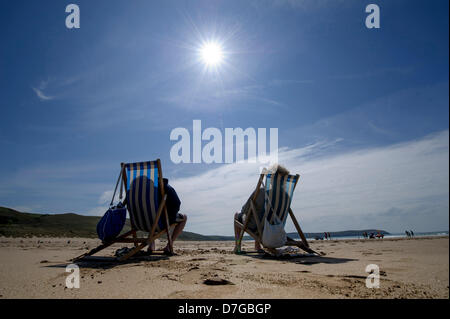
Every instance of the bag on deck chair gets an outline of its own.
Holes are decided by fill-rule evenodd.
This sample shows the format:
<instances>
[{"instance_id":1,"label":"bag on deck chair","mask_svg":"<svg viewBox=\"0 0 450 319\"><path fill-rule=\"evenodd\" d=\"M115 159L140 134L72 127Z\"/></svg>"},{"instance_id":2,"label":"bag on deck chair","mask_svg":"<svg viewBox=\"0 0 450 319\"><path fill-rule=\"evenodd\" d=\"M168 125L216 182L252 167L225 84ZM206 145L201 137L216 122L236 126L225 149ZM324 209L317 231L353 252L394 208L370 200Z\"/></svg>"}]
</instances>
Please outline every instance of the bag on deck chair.
<instances>
[{"instance_id":1,"label":"bag on deck chair","mask_svg":"<svg viewBox=\"0 0 450 319\"><path fill-rule=\"evenodd\" d=\"M284 229L284 223L279 220L279 218L273 218L277 220L274 224L270 224L266 218L264 221L264 227L262 237L262 243L265 247L272 248L278 248L284 246L286 242L287 238L286 233Z\"/></svg>"},{"instance_id":2,"label":"bag on deck chair","mask_svg":"<svg viewBox=\"0 0 450 319\"><path fill-rule=\"evenodd\" d=\"M119 235L123 228L126 221L126 206L125 208L121 202L116 206L110 207L108 210L100 220L97 225L97 230L98 238L103 241L109 241L115 239Z\"/></svg>"}]
</instances>

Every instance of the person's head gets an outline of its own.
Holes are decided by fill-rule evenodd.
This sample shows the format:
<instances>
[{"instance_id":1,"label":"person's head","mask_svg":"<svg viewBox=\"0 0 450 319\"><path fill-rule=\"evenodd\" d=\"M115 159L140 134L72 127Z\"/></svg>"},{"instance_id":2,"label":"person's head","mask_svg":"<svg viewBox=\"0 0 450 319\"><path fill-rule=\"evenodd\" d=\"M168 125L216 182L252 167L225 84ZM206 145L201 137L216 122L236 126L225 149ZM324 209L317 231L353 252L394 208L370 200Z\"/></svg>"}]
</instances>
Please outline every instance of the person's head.
<instances>
[{"instance_id":1,"label":"person's head","mask_svg":"<svg viewBox=\"0 0 450 319\"><path fill-rule=\"evenodd\" d=\"M277 163L276 163L269 167L268 172L272 174L278 173L278 174L283 176L285 175L289 175L290 172L283 166Z\"/></svg>"}]
</instances>

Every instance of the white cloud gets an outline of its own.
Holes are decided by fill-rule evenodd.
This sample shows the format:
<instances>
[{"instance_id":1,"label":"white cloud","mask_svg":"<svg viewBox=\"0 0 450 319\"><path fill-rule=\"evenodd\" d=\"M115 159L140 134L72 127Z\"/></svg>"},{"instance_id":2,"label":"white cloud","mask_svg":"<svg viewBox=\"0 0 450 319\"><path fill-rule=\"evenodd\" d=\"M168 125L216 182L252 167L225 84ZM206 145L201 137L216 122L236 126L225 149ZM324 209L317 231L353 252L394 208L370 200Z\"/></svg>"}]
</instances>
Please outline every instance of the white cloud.
<instances>
[{"instance_id":1,"label":"white cloud","mask_svg":"<svg viewBox=\"0 0 450 319\"><path fill-rule=\"evenodd\" d=\"M344 6L348 6L355 5L356 1L346 0L285 0L269 0L263 1L260 0L256 1L252 1L253 6L257 8L264 7L269 7L270 9L273 7L288 7L294 9L304 10L307 11L320 9L333 7L340 6L340 7Z\"/></svg>"},{"instance_id":2,"label":"white cloud","mask_svg":"<svg viewBox=\"0 0 450 319\"><path fill-rule=\"evenodd\" d=\"M70 90L70 88L74 86L77 82L80 82L80 76L74 76L61 78L50 77L45 80L40 81L39 85L31 87L41 101L45 101L52 100L56 98L60 98L67 94ZM54 93L51 96L44 91L50 91Z\"/></svg>"},{"instance_id":3,"label":"white cloud","mask_svg":"<svg viewBox=\"0 0 450 319\"><path fill-rule=\"evenodd\" d=\"M394 231L409 229L419 231L448 230L449 186L449 132L447 130L421 139L383 147L361 149L356 151L338 152L340 140L318 143L303 148L279 150L279 162L287 166L291 172L300 174L301 178L294 195L292 207L305 232L330 231L370 227ZM118 168L115 163L66 163L58 165L54 164L23 169L0 182L0 196L4 206L19 207L28 211L48 213L75 212L99 216L103 215L112 196L111 183L115 181ZM190 215L186 230L206 234L218 234L231 235L233 231L232 215L240 209L257 184L260 164L229 164L205 171L199 175L183 178L171 178L170 183L177 190L182 202L182 212ZM291 222L287 224L287 231L295 230ZM87 177L96 176L97 183Z\"/></svg>"},{"instance_id":4,"label":"white cloud","mask_svg":"<svg viewBox=\"0 0 450 319\"><path fill-rule=\"evenodd\" d=\"M99 206L89 209L86 213L86 215L91 216L103 216L108 209L108 207L106 206Z\"/></svg>"},{"instance_id":5,"label":"white cloud","mask_svg":"<svg viewBox=\"0 0 450 319\"><path fill-rule=\"evenodd\" d=\"M104 204L109 203L113 195L113 191L111 190L103 192L99 199L98 203L100 204Z\"/></svg>"},{"instance_id":6,"label":"white cloud","mask_svg":"<svg viewBox=\"0 0 450 319\"><path fill-rule=\"evenodd\" d=\"M45 101L54 99L54 97L45 95L45 94L41 89L35 88L33 87L32 89L34 90L37 96L40 100Z\"/></svg>"},{"instance_id":7,"label":"white cloud","mask_svg":"<svg viewBox=\"0 0 450 319\"><path fill-rule=\"evenodd\" d=\"M170 94L170 96L163 96L159 98L160 101L171 104L186 109L200 109L206 111L216 112L217 110L229 107L230 103L238 101L238 106L244 100L261 103L259 107L266 105L272 107L284 107L284 105L275 99L268 97L266 88L270 85L282 85L282 82L276 82L265 85L258 84L239 87L235 87L225 88L221 86L214 89L208 86L185 89L177 94Z\"/></svg>"},{"instance_id":8,"label":"white cloud","mask_svg":"<svg viewBox=\"0 0 450 319\"><path fill-rule=\"evenodd\" d=\"M335 155L324 155L327 148L333 147L335 143L318 143L305 148L279 151L279 163L286 165L294 173L300 174L301 178L296 190L292 206L305 231L332 231L367 227L382 228L393 232L411 228L420 231L448 229L449 159L449 131L444 131L422 139L384 147L363 149ZM239 211L256 185L258 178L259 165L255 164L229 164L208 171L198 176L171 180L182 201L182 211L190 215L188 230L205 234L232 234L233 228L232 219L234 212ZM288 222L287 231L294 230L293 225Z\"/></svg>"}]
</instances>

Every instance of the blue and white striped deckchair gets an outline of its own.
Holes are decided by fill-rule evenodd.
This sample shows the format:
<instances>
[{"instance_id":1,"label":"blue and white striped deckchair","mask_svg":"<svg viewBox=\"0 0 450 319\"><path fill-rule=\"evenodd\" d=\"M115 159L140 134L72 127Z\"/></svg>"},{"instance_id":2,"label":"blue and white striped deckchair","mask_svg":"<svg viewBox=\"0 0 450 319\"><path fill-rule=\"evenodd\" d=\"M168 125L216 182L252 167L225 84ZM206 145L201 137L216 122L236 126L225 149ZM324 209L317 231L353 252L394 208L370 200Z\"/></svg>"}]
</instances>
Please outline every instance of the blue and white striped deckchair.
<instances>
[{"instance_id":1,"label":"blue and white striped deckchair","mask_svg":"<svg viewBox=\"0 0 450 319\"><path fill-rule=\"evenodd\" d=\"M294 245L310 253L317 253L310 249L308 243L293 212L290 207L294 191L300 176L298 175L282 175L277 173L271 174L261 173L256 189L250 201L249 210L246 214L246 218L244 224L235 219L235 223L241 228L241 232L239 238L236 242L237 251L239 252L241 248L241 242L245 231L256 240L262 243L262 236L264 229L264 220L266 219L270 224L281 222L285 225L288 215L290 215L293 222L299 235L301 242L292 239L288 237L285 245ZM264 185L265 196L264 215L260 220L256 211L255 201L258 195L261 185ZM248 229L248 224L252 217L258 227L253 230ZM265 176L265 184L263 182Z\"/></svg>"},{"instance_id":2,"label":"blue and white striped deckchair","mask_svg":"<svg viewBox=\"0 0 450 319\"><path fill-rule=\"evenodd\" d=\"M156 230L158 231L163 228L163 224L161 218L158 223L154 223L159 206L158 192L159 190L159 179L158 173L160 170L156 161L151 162L131 163L122 165L125 171L123 181L126 187L127 201L127 208L129 212L131 225L133 229L151 233L152 226L156 224Z\"/></svg>"},{"instance_id":3,"label":"blue and white striped deckchair","mask_svg":"<svg viewBox=\"0 0 450 319\"><path fill-rule=\"evenodd\" d=\"M166 196L164 192L163 179L160 160L158 160L135 163L122 163L118 184L122 179L120 194L120 200L122 197L122 188L124 185L126 192L126 203L130 218L131 226L131 230L118 237L112 241L104 243L91 251L76 258L75 261L91 255L115 243L134 243L135 247L127 253L119 258L120 262L132 256L166 232L169 243L170 251L173 251L172 241L169 230L171 226L169 222L166 204ZM137 231L146 232L150 234L144 238L137 238Z\"/></svg>"},{"instance_id":4,"label":"blue and white striped deckchair","mask_svg":"<svg viewBox=\"0 0 450 319\"><path fill-rule=\"evenodd\" d=\"M270 223L274 223L275 216L284 224L285 224L295 187L299 178L299 175L284 175L284 176L277 174L266 174L265 193L265 213L264 217L267 218Z\"/></svg>"}]
</instances>

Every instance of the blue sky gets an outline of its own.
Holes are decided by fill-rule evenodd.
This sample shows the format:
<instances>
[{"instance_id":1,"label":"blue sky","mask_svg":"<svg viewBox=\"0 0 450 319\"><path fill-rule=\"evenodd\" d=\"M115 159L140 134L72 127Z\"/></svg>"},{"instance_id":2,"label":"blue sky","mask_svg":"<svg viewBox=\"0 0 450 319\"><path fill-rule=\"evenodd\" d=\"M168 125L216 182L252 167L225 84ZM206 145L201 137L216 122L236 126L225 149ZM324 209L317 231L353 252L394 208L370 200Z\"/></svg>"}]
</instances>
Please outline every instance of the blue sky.
<instances>
[{"instance_id":1,"label":"blue sky","mask_svg":"<svg viewBox=\"0 0 450 319\"><path fill-rule=\"evenodd\" d=\"M73 212L89 215L101 215L107 208L107 200L119 171L119 163L161 158L164 172L180 195L183 211L192 217L186 229L205 234L232 234L232 214L239 210L257 182L257 167L245 164L173 164L169 155L174 142L169 139L171 130L179 126L192 130L192 120L201 119L203 127L232 128L279 128L280 162L302 176L292 205L305 231L330 231L369 227L382 228L393 232L411 228L420 231L448 230L449 182L449 96L448 1L361 1L357 0L163 1L83 1L74 1L81 9L81 29L65 28L65 1L2 1L0 13L0 86L1 90L0 145L0 205L32 212L58 213ZM206 71L196 51L204 40L221 41L226 61L214 71ZM377 3L381 11L381 29L367 29L365 8L368 3Z\"/></svg>"}]
</instances>

